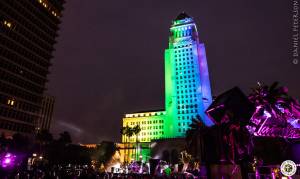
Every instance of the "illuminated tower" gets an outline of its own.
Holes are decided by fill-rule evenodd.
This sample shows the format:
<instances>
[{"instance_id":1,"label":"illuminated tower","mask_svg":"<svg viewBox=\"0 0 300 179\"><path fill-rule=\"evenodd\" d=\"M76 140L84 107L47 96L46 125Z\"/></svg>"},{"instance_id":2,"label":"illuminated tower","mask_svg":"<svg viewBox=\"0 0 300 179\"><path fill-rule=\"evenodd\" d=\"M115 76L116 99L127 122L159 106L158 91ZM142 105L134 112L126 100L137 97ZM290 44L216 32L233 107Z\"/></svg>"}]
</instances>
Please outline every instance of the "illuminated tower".
<instances>
[{"instance_id":1,"label":"illuminated tower","mask_svg":"<svg viewBox=\"0 0 300 179\"><path fill-rule=\"evenodd\" d=\"M213 124L204 113L205 109L210 105L212 101L209 76L204 44L199 43L197 28L193 19L185 13L180 13L173 22L170 29L169 48L165 50L165 103L166 117L164 122L165 126L165 133L166 137L181 137L185 136L186 131L193 118L196 118L199 114L205 125L209 126Z\"/></svg>"},{"instance_id":2,"label":"illuminated tower","mask_svg":"<svg viewBox=\"0 0 300 179\"><path fill-rule=\"evenodd\" d=\"M138 124L141 128L140 135L130 137L123 135L121 141L135 143L137 138L141 142L150 142L154 140L165 138L170 138L185 137L186 132L193 118L201 117L205 125L211 126L212 122L207 117L204 112L212 102L211 91L206 57L204 44L199 43L197 28L192 18L185 13L180 13L172 23L170 30L169 45L168 49L165 50L165 111L161 110L153 110L146 112L145 111L126 114L123 119L123 127L133 127Z\"/></svg>"}]
</instances>

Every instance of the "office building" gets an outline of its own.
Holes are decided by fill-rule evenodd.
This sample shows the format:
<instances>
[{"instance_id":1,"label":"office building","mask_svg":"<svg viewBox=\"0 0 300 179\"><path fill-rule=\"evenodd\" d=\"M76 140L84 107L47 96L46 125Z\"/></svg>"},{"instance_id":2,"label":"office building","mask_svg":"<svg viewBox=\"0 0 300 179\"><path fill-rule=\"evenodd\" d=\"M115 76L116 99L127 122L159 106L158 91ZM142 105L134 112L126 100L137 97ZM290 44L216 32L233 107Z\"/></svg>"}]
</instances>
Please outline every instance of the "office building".
<instances>
[{"instance_id":1,"label":"office building","mask_svg":"<svg viewBox=\"0 0 300 179\"><path fill-rule=\"evenodd\" d=\"M35 131L35 125L39 119L40 115L47 76L49 73L49 66L51 66L52 53L54 49L55 40L61 21L60 19L62 15L64 0L1 0L0 3L0 131L11 135L16 132L25 133L29 134Z\"/></svg>"},{"instance_id":2,"label":"office building","mask_svg":"<svg viewBox=\"0 0 300 179\"><path fill-rule=\"evenodd\" d=\"M129 113L124 115L123 122L123 127L127 126L132 127L139 125L142 131L136 136L129 137L126 135L122 135L122 142L135 143L137 138L139 142L150 142L154 140L165 138L180 138L184 137L193 119L200 118L205 125L210 126L212 125L212 121L205 115L205 111L212 102L210 83L205 49L204 44L199 42L198 31L195 22L192 17L191 17L185 13L180 13L172 23L170 30L169 45L165 52L165 110L158 110L142 112Z\"/></svg>"},{"instance_id":3,"label":"office building","mask_svg":"<svg viewBox=\"0 0 300 179\"><path fill-rule=\"evenodd\" d=\"M37 130L48 130L49 132L51 123L53 116L53 112L54 108L55 98L52 96L48 95L44 95L42 102L42 106L40 112L40 117L37 121L36 126L35 124Z\"/></svg>"}]
</instances>

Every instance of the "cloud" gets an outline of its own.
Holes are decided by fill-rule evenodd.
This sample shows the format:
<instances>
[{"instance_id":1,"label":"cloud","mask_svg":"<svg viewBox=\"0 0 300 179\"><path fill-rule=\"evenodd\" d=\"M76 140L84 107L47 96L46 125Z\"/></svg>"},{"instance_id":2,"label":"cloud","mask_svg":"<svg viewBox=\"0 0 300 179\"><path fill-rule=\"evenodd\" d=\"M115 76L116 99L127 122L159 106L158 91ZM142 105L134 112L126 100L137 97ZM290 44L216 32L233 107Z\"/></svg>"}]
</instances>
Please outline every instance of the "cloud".
<instances>
[{"instance_id":1,"label":"cloud","mask_svg":"<svg viewBox=\"0 0 300 179\"><path fill-rule=\"evenodd\" d=\"M72 134L74 132L78 133L82 133L83 132L82 129L81 129L73 124L68 123L64 121L57 121L57 124L61 126L62 127L68 128L65 130L69 130L67 129L71 130Z\"/></svg>"}]
</instances>

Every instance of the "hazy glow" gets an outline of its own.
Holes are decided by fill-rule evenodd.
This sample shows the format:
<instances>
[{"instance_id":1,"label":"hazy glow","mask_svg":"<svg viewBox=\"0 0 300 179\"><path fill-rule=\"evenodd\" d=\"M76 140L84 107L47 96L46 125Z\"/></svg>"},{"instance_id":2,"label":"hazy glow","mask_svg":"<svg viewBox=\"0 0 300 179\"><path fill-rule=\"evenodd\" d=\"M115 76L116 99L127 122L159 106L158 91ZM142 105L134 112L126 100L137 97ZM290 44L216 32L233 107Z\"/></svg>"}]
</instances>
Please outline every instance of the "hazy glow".
<instances>
[{"instance_id":1,"label":"hazy glow","mask_svg":"<svg viewBox=\"0 0 300 179\"><path fill-rule=\"evenodd\" d=\"M72 124L61 121L59 121L58 124L71 130L78 133L81 133L83 131L81 129Z\"/></svg>"},{"instance_id":2,"label":"hazy glow","mask_svg":"<svg viewBox=\"0 0 300 179\"><path fill-rule=\"evenodd\" d=\"M1 163L1 167L3 168L12 167L14 166L14 161L15 163L16 156L9 153L7 153L1 158L0 159Z\"/></svg>"}]
</instances>

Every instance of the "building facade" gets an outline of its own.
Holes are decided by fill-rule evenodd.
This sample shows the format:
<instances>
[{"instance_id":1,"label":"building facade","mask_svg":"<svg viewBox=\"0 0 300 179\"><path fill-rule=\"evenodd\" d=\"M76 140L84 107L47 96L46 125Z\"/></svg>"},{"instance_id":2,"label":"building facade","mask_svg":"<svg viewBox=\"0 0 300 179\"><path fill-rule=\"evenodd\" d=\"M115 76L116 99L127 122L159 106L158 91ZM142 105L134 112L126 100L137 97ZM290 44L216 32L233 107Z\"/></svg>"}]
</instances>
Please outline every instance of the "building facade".
<instances>
[{"instance_id":1,"label":"building facade","mask_svg":"<svg viewBox=\"0 0 300 179\"><path fill-rule=\"evenodd\" d=\"M42 102L42 106L40 112L40 118L41 119L37 120L37 124L35 125L37 130L48 130L49 132L51 123L52 120L54 107L55 99L53 96L48 95L44 95Z\"/></svg>"},{"instance_id":2,"label":"building facade","mask_svg":"<svg viewBox=\"0 0 300 179\"><path fill-rule=\"evenodd\" d=\"M164 122L166 114L166 112L164 111L155 111L151 112L140 112L128 114L125 115L125 118L123 118L123 124L124 128L126 126L133 127L137 125L139 125L141 129L141 131L138 136L129 137L124 135L122 137L122 141L125 142L136 142L136 139L141 142L151 142L151 140L155 139L159 139L163 137L165 135L164 130L165 130L164 126Z\"/></svg>"},{"instance_id":3,"label":"building facade","mask_svg":"<svg viewBox=\"0 0 300 179\"><path fill-rule=\"evenodd\" d=\"M138 113L126 114L123 120L123 127L127 126L132 127L140 124L141 132L136 136L129 137L124 135L122 137L122 142L136 142L136 138L140 142L149 142L153 140L165 138L179 138L184 137L193 119L200 117L204 124L208 126L212 125L211 120L205 115L205 111L212 102L210 83L206 56L204 44L199 42L197 27L192 17L189 16L185 13L180 13L172 23L170 30L169 45L165 52L165 110L161 111L154 111Z\"/></svg>"},{"instance_id":4,"label":"building facade","mask_svg":"<svg viewBox=\"0 0 300 179\"><path fill-rule=\"evenodd\" d=\"M165 120L166 132L165 136L169 138L180 137L184 137L189 125L193 120L200 116L205 125L209 126L213 123L205 116L205 111L212 101L210 84L205 49L204 45L199 42L197 27L193 19L185 13L180 13L173 22L170 29L169 46L165 51L165 102L166 116Z\"/></svg>"},{"instance_id":5,"label":"building facade","mask_svg":"<svg viewBox=\"0 0 300 179\"><path fill-rule=\"evenodd\" d=\"M30 133L34 132L36 123L39 119L42 105L43 95L47 81L48 69L51 64L50 60L52 57L53 47L56 42L55 40L60 22L61 13L63 9L64 0L28 0L24 1L12 0L1 0L0 3L0 131L11 135L16 132L25 133Z\"/></svg>"}]
</instances>

